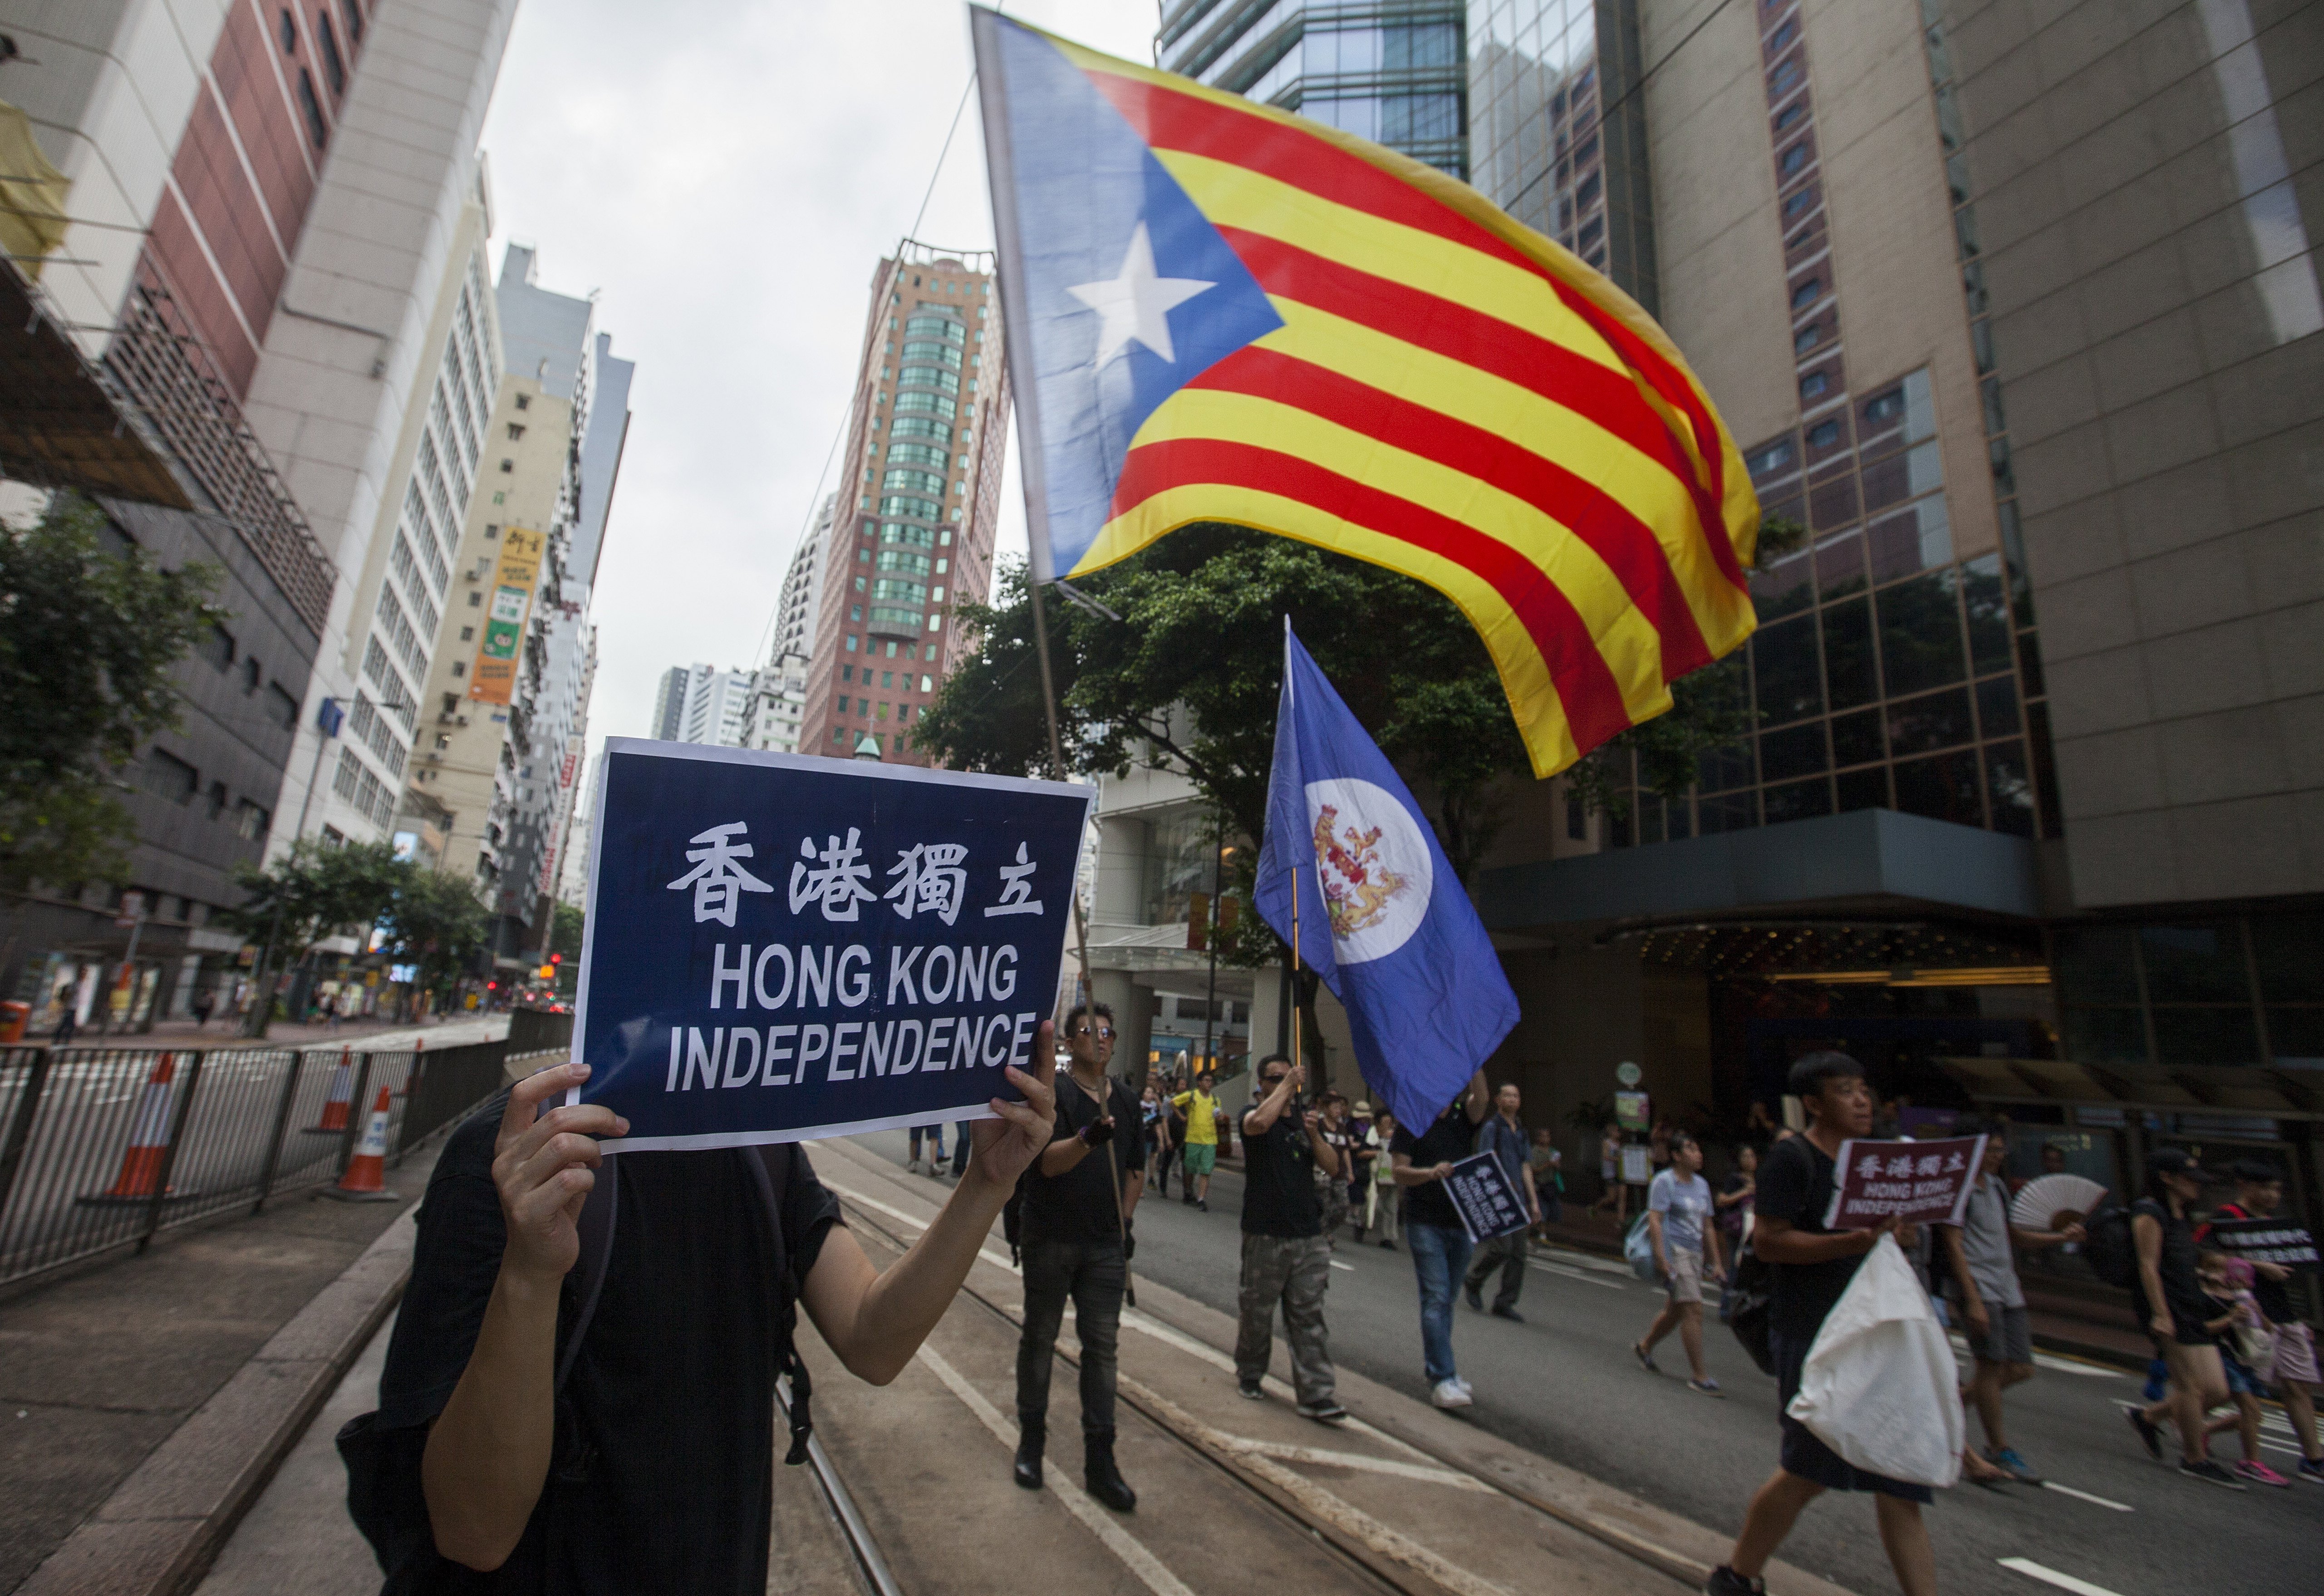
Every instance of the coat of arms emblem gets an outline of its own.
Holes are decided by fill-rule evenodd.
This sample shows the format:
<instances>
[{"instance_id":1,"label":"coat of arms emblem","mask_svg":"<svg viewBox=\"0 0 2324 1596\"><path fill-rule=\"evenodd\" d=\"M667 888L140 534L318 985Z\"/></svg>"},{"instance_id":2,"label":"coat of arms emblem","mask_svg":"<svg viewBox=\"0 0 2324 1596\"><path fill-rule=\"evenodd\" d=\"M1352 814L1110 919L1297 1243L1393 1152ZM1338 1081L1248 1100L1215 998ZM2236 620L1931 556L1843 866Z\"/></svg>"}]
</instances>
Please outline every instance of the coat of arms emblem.
<instances>
[{"instance_id":1,"label":"coat of arms emblem","mask_svg":"<svg viewBox=\"0 0 2324 1596\"><path fill-rule=\"evenodd\" d=\"M1322 805L1314 825L1314 840L1332 930L1335 939L1344 940L1379 923L1393 899L1410 884L1406 877L1388 868L1379 853L1381 827L1337 826L1338 810L1329 803Z\"/></svg>"}]
</instances>

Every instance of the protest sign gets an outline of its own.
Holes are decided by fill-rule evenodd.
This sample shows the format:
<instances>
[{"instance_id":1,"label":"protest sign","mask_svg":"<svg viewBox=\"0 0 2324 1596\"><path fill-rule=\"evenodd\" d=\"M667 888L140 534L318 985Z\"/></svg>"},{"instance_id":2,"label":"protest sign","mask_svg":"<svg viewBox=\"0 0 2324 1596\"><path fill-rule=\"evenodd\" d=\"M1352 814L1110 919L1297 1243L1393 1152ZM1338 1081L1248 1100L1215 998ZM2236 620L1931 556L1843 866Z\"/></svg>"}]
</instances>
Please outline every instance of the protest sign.
<instances>
[{"instance_id":1,"label":"protest sign","mask_svg":"<svg viewBox=\"0 0 2324 1596\"><path fill-rule=\"evenodd\" d=\"M1472 1244L1525 1230L1530 1222L1526 1205L1513 1188L1497 1158L1491 1153L1479 1152L1454 1162L1444 1185Z\"/></svg>"},{"instance_id":2,"label":"protest sign","mask_svg":"<svg viewBox=\"0 0 2324 1596\"><path fill-rule=\"evenodd\" d=\"M1626 1132L1646 1133L1651 1127L1650 1094L1640 1091L1621 1091L1614 1094L1617 1128Z\"/></svg>"},{"instance_id":3,"label":"protest sign","mask_svg":"<svg viewBox=\"0 0 2324 1596\"><path fill-rule=\"evenodd\" d=\"M1844 1140L1835 1160L1834 1195L1821 1222L1830 1230L1874 1230L1893 1215L1905 1223L1960 1224L1969 1188L1982 1159L1987 1138L1981 1136L1931 1141Z\"/></svg>"},{"instance_id":4,"label":"protest sign","mask_svg":"<svg viewBox=\"0 0 2324 1596\"><path fill-rule=\"evenodd\" d=\"M2280 1218L2212 1221L2209 1228L2208 1241L2225 1253L2249 1260L2274 1263L2298 1270L2316 1270L2320 1258L2310 1232Z\"/></svg>"},{"instance_id":5,"label":"protest sign","mask_svg":"<svg viewBox=\"0 0 2324 1596\"><path fill-rule=\"evenodd\" d=\"M607 1104L630 1121L630 1134L601 1144L606 1152L752 1145L989 1115L989 1099L1010 1095L1001 1066L1029 1066L1036 1029L1053 1010L1091 789L1053 783L636 739L608 739L597 780L586 923L576 1005L575 1056L593 1066L590 1081L568 1100Z\"/></svg>"},{"instance_id":6,"label":"protest sign","mask_svg":"<svg viewBox=\"0 0 2324 1596\"><path fill-rule=\"evenodd\" d=\"M1622 1183L1629 1185L1645 1185L1649 1183L1653 1174L1650 1148L1637 1143L1622 1146L1619 1158L1619 1176Z\"/></svg>"}]
</instances>

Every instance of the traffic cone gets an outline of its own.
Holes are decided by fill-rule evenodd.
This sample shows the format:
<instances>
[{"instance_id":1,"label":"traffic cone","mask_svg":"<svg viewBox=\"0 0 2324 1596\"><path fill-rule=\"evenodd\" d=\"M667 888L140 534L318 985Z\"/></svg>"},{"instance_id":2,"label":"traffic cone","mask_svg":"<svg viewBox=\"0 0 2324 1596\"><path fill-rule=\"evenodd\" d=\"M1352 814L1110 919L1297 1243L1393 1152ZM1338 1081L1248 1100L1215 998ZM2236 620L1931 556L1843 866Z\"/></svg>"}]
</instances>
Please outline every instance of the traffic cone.
<instances>
[{"instance_id":1,"label":"traffic cone","mask_svg":"<svg viewBox=\"0 0 2324 1596\"><path fill-rule=\"evenodd\" d=\"M143 1092L132 1127L131 1140L115 1184L105 1192L83 1200L94 1203L151 1199L156 1193L167 1149L171 1102L174 1091L175 1054L164 1051L157 1059Z\"/></svg>"},{"instance_id":2,"label":"traffic cone","mask_svg":"<svg viewBox=\"0 0 2324 1596\"><path fill-rule=\"evenodd\" d=\"M383 1084L361 1140L340 1181L326 1195L348 1201L396 1201L397 1196L384 1190L384 1161L392 1109L392 1090Z\"/></svg>"},{"instance_id":3,"label":"traffic cone","mask_svg":"<svg viewBox=\"0 0 2324 1596\"><path fill-rule=\"evenodd\" d=\"M308 1134L342 1134L346 1130L349 1121L354 1085L349 1049L343 1047L341 1056L331 1081L328 1096L318 1125L307 1128Z\"/></svg>"}]
</instances>

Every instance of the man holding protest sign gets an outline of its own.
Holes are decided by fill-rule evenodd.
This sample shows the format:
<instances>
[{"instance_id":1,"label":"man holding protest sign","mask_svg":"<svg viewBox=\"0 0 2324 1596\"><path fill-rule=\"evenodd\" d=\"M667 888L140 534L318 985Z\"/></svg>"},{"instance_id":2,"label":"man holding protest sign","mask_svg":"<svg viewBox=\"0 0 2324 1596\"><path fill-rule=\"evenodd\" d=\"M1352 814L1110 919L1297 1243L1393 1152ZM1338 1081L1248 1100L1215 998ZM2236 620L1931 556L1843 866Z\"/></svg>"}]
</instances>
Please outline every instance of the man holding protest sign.
<instances>
[{"instance_id":1,"label":"man holding protest sign","mask_svg":"<svg viewBox=\"0 0 2324 1596\"><path fill-rule=\"evenodd\" d=\"M1332 1250L1324 1232L1315 1173L1336 1182L1343 1174L1338 1149L1326 1137L1320 1112L1297 1099L1305 1072L1277 1053L1259 1063L1260 1102L1242 1118L1246 1166L1236 1361L1240 1392L1246 1398L1264 1399L1263 1381L1271 1355L1273 1318L1279 1303L1290 1349L1298 1412L1304 1416L1335 1425L1347 1416L1337 1399L1323 1316Z\"/></svg>"},{"instance_id":2,"label":"man holding protest sign","mask_svg":"<svg viewBox=\"0 0 2324 1596\"><path fill-rule=\"evenodd\" d=\"M1072 1065L1067 1082L1059 1085L1050 1141L1025 1179L1021 1225L1024 1313L1017 1365L1017 1403L1020 1435L1013 1476L1019 1486L1039 1490L1055 1345L1068 1296L1074 1305L1081 1350L1079 1382L1087 1488L1093 1497L1121 1512L1134 1508L1137 1496L1120 1476L1113 1453L1118 1330L1128 1278L1130 1216L1142 1192L1146 1160L1136 1102L1107 1073L1116 1039L1112 1010L1102 1003L1076 1006L1065 1019Z\"/></svg>"},{"instance_id":3,"label":"man holding protest sign","mask_svg":"<svg viewBox=\"0 0 2324 1596\"><path fill-rule=\"evenodd\" d=\"M1834 1229L1834 1220L1845 1221L1839 1157L1871 1130L1873 1100L1859 1063L1841 1053L1820 1052L1801 1057L1791 1068L1787 1091L1801 1100L1809 1121L1805 1133L1777 1143L1758 1176L1752 1249L1772 1276L1770 1341L1775 1357L1780 1407L1788 1409L1799 1390L1803 1366L1821 1326L1846 1291L1858 1266L1882 1237L1897 1234L1902 1222L1894 1210L1870 1228ZM1763 1596L1761 1572L1809 1503L1828 1490L1874 1491L1881 1537L1904 1596L1932 1596L1937 1589L1933 1552L1920 1508L1933 1499L1931 1489L1854 1469L1787 1411L1783 1414L1779 1469L1756 1492L1728 1564L1714 1569L1705 1586L1707 1596ZM1857 1201L1874 1204L1898 1200L1860 1192Z\"/></svg>"},{"instance_id":4,"label":"man holding protest sign","mask_svg":"<svg viewBox=\"0 0 2324 1596\"><path fill-rule=\"evenodd\" d=\"M1434 1406L1452 1410L1473 1405L1472 1389L1458 1376L1452 1340L1453 1293L1465 1270L1473 1243L1446 1186L1457 1163L1468 1156L1478 1127L1488 1116L1488 1100L1484 1071L1479 1066L1464 1093L1452 1100L1420 1135L1399 1124L1389 1145L1394 1181L1402 1190L1402 1220L1418 1284L1425 1373Z\"/></svg>"},{"instance_id":5,"label":"man holding protest sign","mask_svg":"<svg viewBox=\"0 0 2324 1596\"><path fill-rule=\"evenodd\" d=\"M1476 1150L1490 1154L1499 1165L1511 1187L1527 1205L1531 1224L1541 1222L1540 1204L1529 1170L1529 1139L1520 1117L1522 1090L1512 1082L1499 1086L1494 1095L1495 1112L1484 1121L1477 1135ZM1463 1278L1464 1296L1471 1309L1483 1310L1481 1287L1497 1268L1501 1273L1490 1313L1514 1322L1524 1322L1517 1305L1526 1273L1528 1247L1528 1232L1520 1231L1478 1242Z\"/></svg>"}]
</instances>

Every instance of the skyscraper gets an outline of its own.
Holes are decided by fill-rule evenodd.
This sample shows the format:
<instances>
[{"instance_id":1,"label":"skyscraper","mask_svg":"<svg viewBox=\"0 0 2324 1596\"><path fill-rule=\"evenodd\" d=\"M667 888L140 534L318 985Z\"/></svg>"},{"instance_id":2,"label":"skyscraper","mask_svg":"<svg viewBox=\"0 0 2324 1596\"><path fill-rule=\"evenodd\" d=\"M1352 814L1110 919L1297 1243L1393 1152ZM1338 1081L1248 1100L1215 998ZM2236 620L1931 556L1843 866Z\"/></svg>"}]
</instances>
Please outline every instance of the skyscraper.
<instances>
[{"instance_id":1,"label":"skyscraper","mask_svg":"<svg viewBox=\"0 0 2324 1596\"><path fill-rule=\"evenodd\" d=\"M827 494L786 571L779 599L770 660L790 653L805 654L811 649L820 605L825 555L838 512L839 494Z\"/></svg>"},{"instance_id":2,"label":"skyscraper","mask_svg":"<svg viewBox=\"0 0 2324 1596\"><path fill-rule=\"evenodd\" d=\"M674 667L664 674L658 690L653 734L662 740L724 746L757 746L744 740L752 704L754 672L740 669L720 670L702 662L687 667Z\"/></svg>"},{"instance_id":3,"label":"skyscraper","mask_svg":"<svg viewBox=\"0 0 2324 1596\"><path fill-rule=\"evenodd\" d=\"M1226 0L1176 0L1164 8L1156 41L1157 63L1213 87L1282 106L1402 151L1458 177L1468 177L1464 5L1456 0L1359 7L1283 0L1263 6Z\"/></svg>"},{"instance_id":4,"label":"skyscraper","mask_svg":"<svg viewBox=\"0 0 2324 1596\"><path fill-rule=\"evenodd\" d=\"M908 239L875 270L844 460L844 490L825 541L800 751L849 758L868 734L886 759L927 763L909 743L910 730L954 663L973 648L953 623L958 604L989 597L1010 389L989 254L945 252Z\"/></svg>"}]
</instances>

